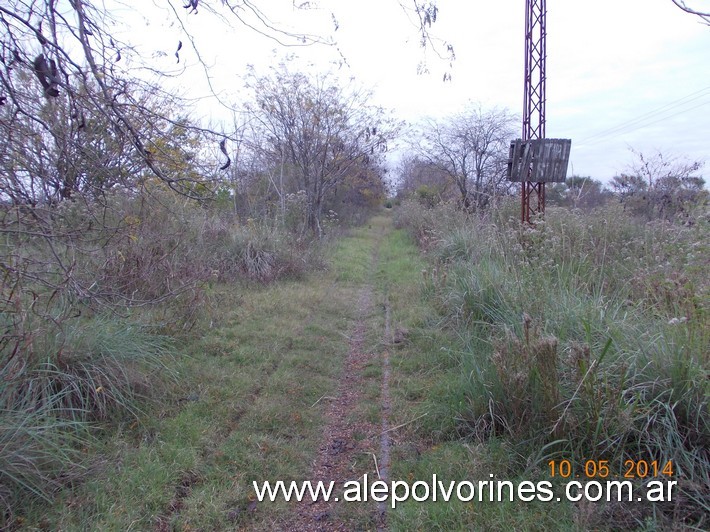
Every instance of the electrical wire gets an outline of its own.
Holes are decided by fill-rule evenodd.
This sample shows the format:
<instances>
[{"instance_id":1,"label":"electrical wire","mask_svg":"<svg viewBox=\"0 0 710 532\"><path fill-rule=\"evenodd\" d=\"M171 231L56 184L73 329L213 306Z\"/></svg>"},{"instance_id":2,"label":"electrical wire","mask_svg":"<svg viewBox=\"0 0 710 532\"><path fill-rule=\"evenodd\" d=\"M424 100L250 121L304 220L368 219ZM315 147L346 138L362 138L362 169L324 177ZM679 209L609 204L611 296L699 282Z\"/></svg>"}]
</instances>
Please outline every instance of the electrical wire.
<instances>
[{"instance_id":1,"label":"electrical wire","mask_svg":"<svg viewBox=\"0 0 710 532\"><path fill-rule=\"evenodd\" d=\"M689 104L710 96L710 86L709 86L642 115L613 127L594 134L575 143L576 147L588 146L596 144L618 136L680 115L705 105L710 104L710 99L704 101L699 104L668 114L669 112L679 108L683 108ZM661 116L653 121L652 119Z\"/></svg>"}]
</instances>

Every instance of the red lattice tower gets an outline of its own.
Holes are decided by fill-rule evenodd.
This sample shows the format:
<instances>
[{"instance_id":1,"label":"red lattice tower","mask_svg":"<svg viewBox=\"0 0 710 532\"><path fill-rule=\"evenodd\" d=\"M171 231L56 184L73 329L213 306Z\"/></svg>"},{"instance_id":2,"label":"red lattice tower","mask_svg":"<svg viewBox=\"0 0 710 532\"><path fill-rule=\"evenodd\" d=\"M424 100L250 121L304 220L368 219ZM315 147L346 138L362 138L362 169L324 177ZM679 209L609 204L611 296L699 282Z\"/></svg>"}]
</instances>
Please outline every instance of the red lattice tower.
<instances>
[{"instance_id":1,"label":"red lattice tower","mask_svg":"<svg viewBox=\"0 0 710 532\"><path fill-rule=\"evenodd\" d=\"M526 0L525 35L525 67L522 141L526 141L545 138L546 75L545 71L546 59L546 0ZM521 216L523 222L530 222L532 217L538 214L543 214L545 209L545 182L534 182L524 179L521 184L522 193Z\"/></svg>"}]
</instances>

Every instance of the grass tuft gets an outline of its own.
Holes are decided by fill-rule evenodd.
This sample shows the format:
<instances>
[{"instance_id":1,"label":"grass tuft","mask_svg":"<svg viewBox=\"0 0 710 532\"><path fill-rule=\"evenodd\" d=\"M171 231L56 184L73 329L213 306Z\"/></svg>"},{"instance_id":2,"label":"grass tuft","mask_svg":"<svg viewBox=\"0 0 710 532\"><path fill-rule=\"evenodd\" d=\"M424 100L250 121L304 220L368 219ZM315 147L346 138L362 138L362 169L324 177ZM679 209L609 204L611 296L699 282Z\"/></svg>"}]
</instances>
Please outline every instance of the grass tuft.
<instances>
[{"instance_id":1,"label":"grass tuft","mask_svg":"<svg viewBox=\"0 0 710 532\"><path fill-rule=\"evenodd\" d=\"M0 493L6 509L5 515L12 516L15 507L28 496L49 499L56 490L81 476L84 469L79 449L86 447L92 439L92 428L96 422L116 421L139 414L139 400L150 396L154 387L167 373L165 363L168 345L165 338L157 336L144 328L105 317L96 317L89 320L77 320L62 327L60 335L34 334L31 349L9 356L5 352L2 383L0 387Z\"/></svg>"}]
</instances>

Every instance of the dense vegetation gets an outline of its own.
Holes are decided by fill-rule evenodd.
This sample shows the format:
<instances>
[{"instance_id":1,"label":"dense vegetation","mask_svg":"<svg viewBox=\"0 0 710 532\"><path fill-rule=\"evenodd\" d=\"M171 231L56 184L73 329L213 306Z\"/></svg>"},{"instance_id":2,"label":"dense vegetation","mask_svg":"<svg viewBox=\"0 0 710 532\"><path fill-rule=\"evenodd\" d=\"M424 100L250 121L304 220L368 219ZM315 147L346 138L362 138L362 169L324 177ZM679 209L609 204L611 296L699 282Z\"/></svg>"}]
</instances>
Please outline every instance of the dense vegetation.
<instances>
[{"instance_id":1,"label":"dense vegetation","mask_svg":"<svg viewBox=\"0 0 710 532\"><path fill-rule=\"evenodd\" d=\"M0 70L0 420L0 501L4 509L2 520L11 519L17 504L29 494L46 499L87 472L80 450L102 430L111 432L118 423L137 418L148 396L158 397L173 373L174 340L206 330L215 318L214 286L226 283L268 283L285 278L295 279L324 266L319 249L340 225L364 220L384 198L382 155L395 130L378 109L367 105L367 95L342 89L332 75L310 76L290 70L287 61L268 72L250 72L251 97L239 105L243 123L213 129L189 117L190 104L135 68L139 52L113 38L114 21L109 13L83 1L64 6L16 1L0 12L1 65Z\"/></svg>"},{"instance_id":2,"label":"dense vegetation","mask_svg":"<svg viewBox=\"0 0 710 532\"><path fill-rule=\"evenodd\" d=\"M243 315L248 359L260 391L277 368L258 354L266 347L258 334L267 329L290 354L298 380L310 376L308 356L325 337L334 345L353 298L350 287L340 288L330 316L320 316L332 329L296 352L289 352L305 325L285 321L281 331L263 324L273 309L258 306L259 291L304 279L317 297L303 299L327 309L330 287L315 282L332 264L332 242L351 227L362 225L386 200L388 185L397 184L396 221L421 247L429 263L419 284L407 276L409 286L437 309L436 326L464 343L454 360L458 378L444 391L424 398L433 415L421 430L424 438L504 447L499 469L514 475L540 474L553 457L609 459L620 472L626 459L672 462L682 495L672 506L627 508L610 505L586 524L599 528L608 518L616 527L707 525L710 494L710 422L708 418L710 315L708 200L700 164L637 153L637 164L605 185L580 175L548 188L548 215L531 226L520 225L504 167L514 118L508 111L471 105L453 116L428 121L413 130L395 184L387 181L385 151L402 131L363 91L351 90L334 74L301 73L289 58L265 72L252 69L244 76L249 96L233 109L240 120L211 127L190 116L191 101L170 93L130 44L113 39L111 16L92 2L11 2L0 11L0 411L0 528L19 523L22 511L97 478L101 443L135 429L141 438L147 412L191 400L174 393L193 377L185 375L179 344L212 334L222 315L225 286L234 307L241 293L259 318ZM435 3L415 4L423 40L436 15ZM372 256L368 248L355 260L340 249L341 260L364 277ZM281 294L283 307L298 315L298 289L290 287ZM205 351L240 350L229 338L216 337ZM194 1L184 7L224 15L218 8ZM336 373L335 361L321 361L323 373ZM406 249L399 232L389 242ZM306 37L278 33L298 43ZM180 62L181 40L174 54ZM326 384L312 387L326 394Z\"/></svg>"},{"instance_id":3,"label":"dense vegetation","mask_svg":"<svg viewBox=\"0 0 710 532\"><path fill-rule=\"evenodd\" d=\"M589 460L608 460L615 472L622 471L627 460L672 461L683 494L675 502L655 509L633 505L607 508L586 525L595 528L611 521L615 526L638 527L651 520L658 526L706 523L710 485L710 426L708 422L709 316L710 286L706 275L710 245L706 207L702 206L683 224L631 215L616 199L592 211L549 208L545 218L529 228L519 225L516 202L505 202L483 216L468 216L446 203L427 208L408 199L398 211L399 224L407 228L431 258L433 266L424 272L424 291L466 343L459 357L460 377L444 401L448 413L437 430L446 438L501 442L509 451L500 469L525 476L549 470L548 461L564 457L581 467Z\"/></svg>"}]
</instances>

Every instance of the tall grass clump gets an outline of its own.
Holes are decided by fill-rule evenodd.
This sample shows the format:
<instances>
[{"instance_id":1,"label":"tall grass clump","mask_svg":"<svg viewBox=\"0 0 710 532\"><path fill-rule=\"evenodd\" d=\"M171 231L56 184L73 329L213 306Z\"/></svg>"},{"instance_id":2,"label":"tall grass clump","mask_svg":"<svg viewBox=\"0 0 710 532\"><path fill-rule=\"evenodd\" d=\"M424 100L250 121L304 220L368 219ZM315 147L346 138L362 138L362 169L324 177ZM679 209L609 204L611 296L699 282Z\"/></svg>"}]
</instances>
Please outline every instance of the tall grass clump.
<instances>
[{"instance_id":1,"label":"tall grass clump","mask_svg":"<svg viewBox=\"0 0 710 532\"><path fill-rule=\"evenodd\" d=\"M707 526L710 509L710 420L708 409L710 362L709 282L706 273L710 260L708 220L701 217L684 226L664 221L644 222L630 216L616 205L608 205L591 214L563 209L548 209L545 219L524 227L503 208L483 218L450 217L409 204L400 211L400 222L416 235L431 235L426 248L436 262L437 280L425 279L426 292L472 346L461 357L463 408L456 408L457 437L506 440L514 449L509 466L522 473L543 468L550 457L565 456L582 468L586 459L608 459L617 477L623 476L626 460L671 463L680 491L676 498L655 508L637 503L632 512L609 505L584 525L595 527L610 519L619 526L643 526L649 518L659 526Z\"/></svg>"},{"instance_id":2,"label":"tall grass clump","mask_svg":"<svg viewBox=\"0 0 710 532\"><path fill-rule=\"evenodd\" d=\"M75 421L58 418L46 409L31 413L24 410L1 410L0 415L0 526L5 527L15 519L15 509L29 498L39 498L49 501L55 491L82 476L85 471L79 447L87 441L81 434L82 427Z\"/></svg>"},{"instance_id":3,"label":"tall grass clump","mask_svg":"<svg viewBox=\"0 0 710 532\"><path fill-rule=\"evenodd\" d=\"M63 323L61 327L47 330L36 317L29 317L32 333L25 337L23 345L0 351L0 498L4 519L10 519L15 509L29 497L50 498L56 490L83 476L84 468L80 447L88 445L95 435L96 423L134 418L139 415L141 402L152 395L155 388L166 373L167 340L138 325L125 322L114 317L96 316L90 319L79 319Z\"/></svg>"},{"instance_id":4,"label":"tall grass clump","mask_svg":"<svg viewBox=\"0 0 710 532\"><path fill-rule=\"evenodd\" d=\"M39 333L32 341L31 349L21 354L5 354L2 367L3 383L0 398L3 408L10 410L41 411L52 412L61 417L82 420L105 420L126 414L136 414L136 398L149 396L156 376L167 371L165 361L168 351L168 340L139 325L125 322L116 318L97 316L89 320L79 320L64 324L60 330L51 335Z\"/></svg>"}]
</instances>

